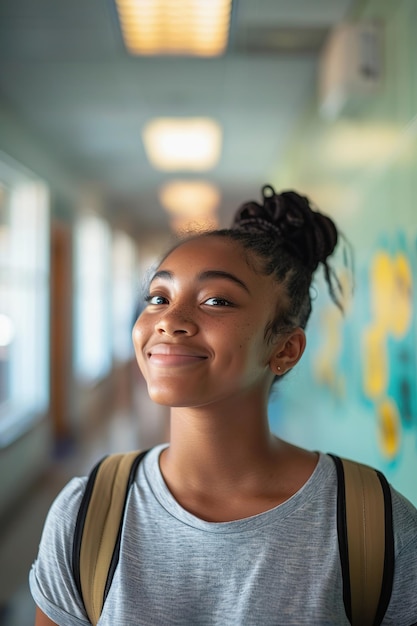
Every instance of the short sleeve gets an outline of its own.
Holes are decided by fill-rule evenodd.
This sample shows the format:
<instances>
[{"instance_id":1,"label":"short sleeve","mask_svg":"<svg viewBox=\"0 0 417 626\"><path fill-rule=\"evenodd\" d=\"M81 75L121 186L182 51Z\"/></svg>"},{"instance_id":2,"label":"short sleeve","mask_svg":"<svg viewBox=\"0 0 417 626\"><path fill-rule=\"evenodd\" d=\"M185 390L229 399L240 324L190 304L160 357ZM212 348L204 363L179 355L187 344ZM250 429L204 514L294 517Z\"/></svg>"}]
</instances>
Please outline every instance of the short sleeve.
<instances>
[{"instance_id":1,"label":"short sleeve","mask_svg":"<svg viewBox=\"0 0 417 626\"><path fill-rule=\"evenodd\" d=\"M72 549L75 524L80 504L86 483L86 478L73 478L60 493L51 506L46 519L41 539L37 558L32 567L29 577L30 589L35 603L49 618L61 626L86 626L90 624L86 615L82 601L76 588L72 573Z\"/></svg>"},{"instance_id":2,"label":"short sleeve","mask_svg":"<svg viewBox=\"0 0 417 626\"><path fill-rule=\"evenodd\" d=\"M383 625L402 626L409 626L417 623L417 509L402 495L392 489L395 554L395 563L393 587L391 599L387 612L383 621Z\"/></svg>"}]
</instances>

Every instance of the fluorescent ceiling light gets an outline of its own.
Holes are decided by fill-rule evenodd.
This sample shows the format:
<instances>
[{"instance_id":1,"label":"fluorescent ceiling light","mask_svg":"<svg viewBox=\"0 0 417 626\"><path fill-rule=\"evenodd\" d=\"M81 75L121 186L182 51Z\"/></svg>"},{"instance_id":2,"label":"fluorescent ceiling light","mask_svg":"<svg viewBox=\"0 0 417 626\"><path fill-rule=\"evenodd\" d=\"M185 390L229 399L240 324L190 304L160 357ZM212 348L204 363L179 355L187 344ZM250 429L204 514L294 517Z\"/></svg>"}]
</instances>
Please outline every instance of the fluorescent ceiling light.
<instances>
[{"instance_id":1,"label":"fluorescent ceiling light","mask_svg":"<svg viewBox=\"0 0 417 626\"><path fill-rule=\"evenodd\" d=\"M221 55L226 49L229 31L232 0L116 0L121 28L126 47L131 54L140 55L184 55L209 57Z\"/></svg>"},{"instance_id":2,"label":"fluorescent ceiling light","mask_svg":"<svg viewBox=\"0 0 417 626\"><path fill-rule=\"evenodd\" d=\"M218 225L216 211L220 203L220 194L218 189L213 185L205 181L196 181L175 180L167 183L160 189L159 198L161 204L172 217L171 222L172 228L178 235L217 229Z\"/></svg>"},{"instance_id":3,"label":"fluorescent ceiling light","mask_svg":"<svg viewBox=\"0 0 417 626\"><path fill-rule=\"evenodd\" d=\"M220 194L217 187L205 181L185 181L177 180L166 183L161 189L159 193L159 199L162 206L172 215L178 217L191 218L211 216L217 209L220 203Z\"/></svg>"},{"instance_id":4,"label":"fluorescent ceiling light","mask_svg":"<svg viewBox=\"0 0 417 626\"><path fill-rule=\"evenodd\" d=\"M151 164L157 169L168 171L182 170L201 171L208 170L215 166L220 157L222 137L221 129L215 121L208 118L159 118L153 120L146 125L142 135L147 156Z\"/></svg>"}]
</instances>

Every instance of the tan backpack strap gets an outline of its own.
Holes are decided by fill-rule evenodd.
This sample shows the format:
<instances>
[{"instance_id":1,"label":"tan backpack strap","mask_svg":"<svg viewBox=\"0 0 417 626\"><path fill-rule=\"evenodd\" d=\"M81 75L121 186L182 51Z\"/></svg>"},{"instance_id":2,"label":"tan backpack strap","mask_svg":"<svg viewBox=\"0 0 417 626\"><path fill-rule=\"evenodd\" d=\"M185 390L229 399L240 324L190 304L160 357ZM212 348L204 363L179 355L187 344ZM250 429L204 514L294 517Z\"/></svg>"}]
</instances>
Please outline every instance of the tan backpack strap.
<instances>
[{"instance_id":1,"label":"tan backpack strap","mask_svg":"<svg viewBox=\"0 0 417 626\"><path fill-rule=\"evenodd\" d=\"M342 459L345 479L347 541L351 597L352 625L359 626L373 625L381 593L384 569L385 541L385 530L384 497L381 484L377 474L374 469L358 463Z\"/></svg>"},{"instance_id":2,"label":"tan backpack strap","mask_svg":"<svg viewBox=\"0 0 417 626\"><path fill-rule=\"evenodd\" d=\"M132 466L143 457L136 451L131 453L110 455L102 461L97 470L90 498L88 503L82 535L79 558L79 574L81 590L86 612L93 626L98 623L105 599L109 572L115 569L110 567L115 556L115 546L117 546L116 565L118 560L118 545L122 525L124 509L129 487L129 478L132 474Z\"/></svg>"},{"instance_id":3,"label":"tan backpack strap","mask_svg":"<svg viewBox=\"0 0 417 626\"><path fill-rule=\"evenodd\" d=\"M382 473L368 466L346 460L334 455L330 455L336 466L338 483L337 504L337 524L339 548L343 582L343 599L347 617L350 623L355 626L379 626L382 622L391 597L395 565L392 505L390 486Z\"/></svg>"}]
</instances>

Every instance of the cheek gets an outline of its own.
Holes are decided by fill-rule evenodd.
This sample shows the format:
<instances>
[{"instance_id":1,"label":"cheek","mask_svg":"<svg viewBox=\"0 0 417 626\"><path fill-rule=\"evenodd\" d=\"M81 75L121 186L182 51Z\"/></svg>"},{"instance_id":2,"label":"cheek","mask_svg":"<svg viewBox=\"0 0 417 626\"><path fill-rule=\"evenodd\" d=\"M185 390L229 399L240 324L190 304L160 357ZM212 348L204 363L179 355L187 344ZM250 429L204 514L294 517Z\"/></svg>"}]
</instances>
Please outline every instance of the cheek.
<instances>
[{"instance_id":1,"label":"cheek","mask_svg":"<svg viewBox=\"0 0 417 626\"><path fill-rule=\"evenodd\" d=\"M241 366L252 368L263 367L269 363L269 359L270 349L264 336L264 332L257 327L255 328L249 324L245 327L242 327L236 337L236 342L229 341L229 345L235 345L236 349L234 357Z\"/></svg>"},{"instance_id":2,"label":"cheek","mask_svg":"<svg viewBox=\"0 0 417 626\"><path fill-rule=\"evenodd\" d=\"M268 365L271 355L272 350L270 345L265 335L265 328L263 324L261 324L255 328L252 328L251 341L251 353L253 358L253 362L263 367Z\"/></svg>"},{"instance_id":3,"label":"cheek","mask_svg":"<svg viewBox=\"0 0 417 626\"><path fill-rule=\"evenodd\" d=\"M140 335L141 334L140 331L138 324L138 322L136 322L133 328L132 333L132 338L134 346L136 347L139 341Z\"/></svg>"},{"instance_id":4,"label":"cheek","mask_svg":"<svg viewBox=\"0 0 417 626\"><path fill-rule=\"evenodd\" d=\"M132 338L135 351L137 358L141 357L142 350L144 343L144 338L146 334L146 326L140 317L133 327Z\"/></svg>"}]
</instances>

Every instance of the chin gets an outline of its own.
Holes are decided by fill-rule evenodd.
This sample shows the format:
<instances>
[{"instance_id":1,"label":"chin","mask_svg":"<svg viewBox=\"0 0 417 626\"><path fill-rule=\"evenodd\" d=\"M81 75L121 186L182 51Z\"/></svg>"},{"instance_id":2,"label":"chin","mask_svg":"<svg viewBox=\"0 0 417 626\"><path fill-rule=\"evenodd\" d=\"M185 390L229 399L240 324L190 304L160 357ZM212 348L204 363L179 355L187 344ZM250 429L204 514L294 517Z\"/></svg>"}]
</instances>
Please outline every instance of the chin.
<instances>
[{"instance_id":1,"label":"chin","mask_svg":"<svg viewBox=\"0 0 417 626\"><path fill-rule=\"evenodd\" d=\"M177 391L173 392L171 391L158 389L158 390L148 388L148 392L151 400L157 404L173 408L189 408L203 406L205 403L201 401L201 397L197 398L194 396L186 395Z\"/></svg>"},{"instance_id":2,"label":"chin","mask_svg":"<svg viewBox=\"0 0 417 626\"><path fill-rule=\"evenodd\" d=\"M165 406L172 407L189 406L189 403L185 397L183 393L178 393L177 389L173 390L165 386L164 387L148 384L148 394L152 401L158 404Z\"/></svg>"}]
</instances>

